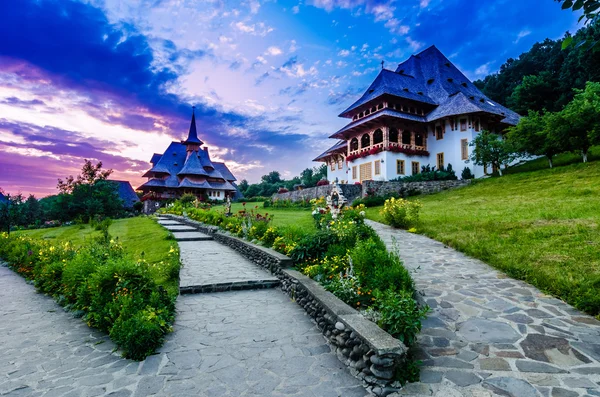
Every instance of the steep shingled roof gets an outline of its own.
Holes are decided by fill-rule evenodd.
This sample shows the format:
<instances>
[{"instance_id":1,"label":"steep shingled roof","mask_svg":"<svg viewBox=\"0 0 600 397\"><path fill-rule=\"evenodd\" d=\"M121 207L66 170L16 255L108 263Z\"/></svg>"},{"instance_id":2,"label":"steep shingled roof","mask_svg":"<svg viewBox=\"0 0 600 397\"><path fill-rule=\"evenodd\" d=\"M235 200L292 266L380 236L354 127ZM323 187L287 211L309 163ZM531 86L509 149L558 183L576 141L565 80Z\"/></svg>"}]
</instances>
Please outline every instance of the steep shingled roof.
<instances>
[{"instance_id":1,"label":"steep shingled roof","mask_svg":"<svg viewBox=\"0 0 600 397\"><path fill-rule=\"evenodd\" d=\"M189 144L196 144L201 145L204 143L198 138L197 133L197 131L195 117L195 111L193 110L192 118L188 135L188 137L184 143Z\"/></svg>"},{"instance_id":2,"label":"steep shingled roof","mask_svg":"<svg viewBox=\"0 0 600 397\"><path fill-rule=\"evenodd\" d=\"M194 151L188 154L187 158L183 167L178 173L177 176L189 175L208 176L208 172L206 171L201 163L199 153Z\"/></svg>"},{"instance_id":3,"label":"steep shingled roof","mask_svg":"<svg viewBox=\"0 0 600 397\"><path fill-rule=\"evenodd\" d=\"M113 180L108 180L108 181L118 186L116 187L119 198L123 201L123 207L127 209L131 209L136 202L140 201L137 195L131 185L129 181Z\"/></svg>"},{"instance_id":4,"label":"steep shingled roof","mask_svg":"<svg viewBox=\"0 0 600 397\"><path fill-rule=\"evenodd\" d=\"M425 116L425 121L432 121L445 117L468 113L483 112L498 115L503 123L516 126L520 117L518 114L488 98L433 45L417 55L413 55L405 61L399 64L395 72L382 70L363 96L340 115L342 117L351 117L350 112L360 106L380 96L387 94L428 104L439 105L435 109ZM417 95L420 91L423 95ZM408 87L408 91L403 90Z\"/></svg>"},{"instance_id":5,"label":"steep shingled roof","mask_svg":"<svg viewBox=\"0 0 600 397\"><path fill-rule=\"evenodd\" d=\"M340 117L348 117L349 112L370 101L380 96L387 94L403 98L435 105L435 101L426 95L425 85L421 80L417 79L412 76L405 74L396 73L383 68L376 78L361 98L340 114Z\"/></svg>"},{"instance_id":6,"label":"steep shingled roof","mask_svg":"<svg viewBox=\"0 0 600 397\"><path fill-rule=\"evenodd\" d=\"M346 149L347 147L347 142L343 140L340 140L335 144L324 152L312 160L315 161L320 161L324 158L336 152L339 152Z\"/></svg>"},{"instance_id":7,"label":"steep shingled roof","mask_svg":"<svg viewBox=\"0 0 600 397\"><path fill-rule=\"evenodd\" d=\"M153 173L168 174L167 179L152 179L140 186L139 189L147 187L158 187L175 188L182 187L177 176L193 175L221 179L231 182L237 180L224 163L213 163L211 162L207 151L201 149L196 152L192 152L188 158L186 144L179 142L172 142L160 159L145 175Z\"/></svg>"}]
</instances>

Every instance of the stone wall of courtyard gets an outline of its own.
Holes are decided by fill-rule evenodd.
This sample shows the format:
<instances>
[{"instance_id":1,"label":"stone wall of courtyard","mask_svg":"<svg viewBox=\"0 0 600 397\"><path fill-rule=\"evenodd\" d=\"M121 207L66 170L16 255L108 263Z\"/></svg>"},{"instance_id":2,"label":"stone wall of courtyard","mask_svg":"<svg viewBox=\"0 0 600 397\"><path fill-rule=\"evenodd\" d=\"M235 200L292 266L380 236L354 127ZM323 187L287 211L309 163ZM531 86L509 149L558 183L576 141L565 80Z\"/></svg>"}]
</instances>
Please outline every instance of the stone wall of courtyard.
<instances>
[{"instance_id":1,"label":"stone wall of courtyard","mask_svg":"<svg viewBox=\"0 0 600 397\"><path fill-rule=\"evenodd\" d=\"M436 193L441 191L465 186L471 183L472 180L451 180L447 181L435 181L413 182L389 181L365 181L360 185L350 185L344 184L338 185L346 198L350 203L356 199L367 195L384 196L394 194L398 194L403 197L415 195L423 195ZM333 185L325 185L286 193L274 194L272 200L286 200L297 201L308 200L329 195Z\"/></svg>"}]
</instances>

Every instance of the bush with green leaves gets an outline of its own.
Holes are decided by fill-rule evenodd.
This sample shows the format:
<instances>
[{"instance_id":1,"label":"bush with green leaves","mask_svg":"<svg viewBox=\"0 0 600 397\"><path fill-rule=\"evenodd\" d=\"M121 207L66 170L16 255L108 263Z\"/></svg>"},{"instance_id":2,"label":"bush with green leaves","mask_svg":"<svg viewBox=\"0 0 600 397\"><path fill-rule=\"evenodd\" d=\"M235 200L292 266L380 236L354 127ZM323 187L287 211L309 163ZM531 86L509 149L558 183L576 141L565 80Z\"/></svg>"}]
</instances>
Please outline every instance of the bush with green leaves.
<instances>
[{"instance_id":1,"label":"bush with green leaves","mask_svg":"<svg viewBox=\"0 0 600 397\"><path fill-rule=\"evenodd\" d=\"M382 216L387 223L394 227L407 229L413 226L418 222L420 210L422 206L418 201L413 201L391 198L385 201L384 207L381 211Z\"/></svg>"},{"instance_id":2,"label":"bush with green leaves","mask_svg":"<svg viewBox=\"0 0 600 397\"><path fill-rule=\"evenodd\" d=\"M32 281L39 291L52 296L66 308L82 315L87 324L108 333L122 350L125 357L140 360L153 353L162 343L165 334L169 332L174 319L176 293L169 293L157 280L170 282L179 278L179 255L176 246L172 246L164 260L158 263L149 263L142 259L136 260L126 257L120 243L103 236L86 242L82 247L77 248L68 242L55 243L14 235L0 234L0 256L8 262L11 268Z\"/></svg>"},{"instance_id":3,"label":"bush with green leaves","mask_svg":"<svg viewBox=\"0 0 600 397\"><path fill-rule=\"evenodd\" d=\"M429 311L428 307L419 307L413 296L414 292L409 290L399 290L390 289L383 291L374 291L375 301L375 308L380 313L380 318L378 324L382 328L408 346L412 346L416 340L416 337L421 329L421 321Z\"/></svg>"},{"instance_id":4,"label":"bush with green leaves","mask_svg":"<svg viewBox=\"0 0 600 397\"><path fill-rule=\"evenodd\" d=\"M474 175L469 167L465 167L461 173L461 179L464 180L470 179L474 179Z\"/></svg>"}]
</instances>

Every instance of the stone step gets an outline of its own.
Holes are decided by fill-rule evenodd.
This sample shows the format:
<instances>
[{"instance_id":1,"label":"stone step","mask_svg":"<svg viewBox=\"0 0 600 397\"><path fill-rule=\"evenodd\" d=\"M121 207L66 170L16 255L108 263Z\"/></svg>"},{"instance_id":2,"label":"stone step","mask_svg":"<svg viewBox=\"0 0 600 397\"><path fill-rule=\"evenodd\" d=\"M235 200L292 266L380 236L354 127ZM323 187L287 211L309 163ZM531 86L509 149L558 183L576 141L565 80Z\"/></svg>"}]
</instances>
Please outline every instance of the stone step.
<instances>
[{"instance_id":1,"label":"stone step","mask_svg":"<svg viewBox=\"0 0 600 397\"><path fill-rule=\"evenodd\" d=\"M159 224L164 226L171 225L185 225L180 222L172 220L158 220L158 222Z\"/></svg>"},{"instance_id":2,"label":"stone step","mask_svg":"<svg viewBox=\"0 0 600 397\"><path fill-rule=\"evenodd\" d=\"M213 240L213 237L210 236L196 231L180 231L176 232L173 232L176 241L206 241Z\"/></svg>"},{"instance_id":3,"label":"stone step","mask_svg":"<svg viewBox=\"0 0 600 397\"><path fill-rule=\"evenodd\" d=\"M273 278L262 280L250 280L209 284L186 286L180 287L180 294L189 294L208 293L232 291L265 289L274 288L280 285L279 279Z\"/></svg>"},{"instance_id":4,"label":"stone step","mask_svg":"<svg viewBox=\"0 0 600 397\"><path fill-rule=\"evenodd\" d=\"M197 232L197 229L191 226L189 226L180 224L178 225L163 225L166 229L172 232Z\"/></svg>"}]
</instances>

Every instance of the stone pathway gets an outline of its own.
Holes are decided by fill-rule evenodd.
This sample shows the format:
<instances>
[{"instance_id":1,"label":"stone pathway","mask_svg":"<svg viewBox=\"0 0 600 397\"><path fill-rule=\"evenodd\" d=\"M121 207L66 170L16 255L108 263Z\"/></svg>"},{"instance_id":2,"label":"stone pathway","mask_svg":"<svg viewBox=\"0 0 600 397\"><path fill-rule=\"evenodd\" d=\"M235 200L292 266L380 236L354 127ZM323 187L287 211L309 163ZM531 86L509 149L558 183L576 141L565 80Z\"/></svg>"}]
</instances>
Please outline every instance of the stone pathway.
<instances>
[{"instance_id":1,"label":"stone pathway","mask_svg":"<svg viewBox=\"0 0 600 397\"><path fill-rule=\"evenodd\" d=\"M168 219L159 218L159 223L169 230L185 230L183 238L178 239L180 250L180 257L183 264L180 273L180 290L181 294L194 293L217 292L232 290L272 288L279 285L279 279L242 256L234 250L215 241L211 237L196 231L196 228ZM195 233L206 237L201 239L185 239L185 235L195 235Z\"/></svg>"},{"instance_id":2,"label":"stone pathway","mask_svg":"<svg viewBox=\"0 0 600 397\"><path fill-rule=\"evenodd\" d=\"M503 396L522 397L546 396L550 397L581 397L600 396L600 322L557 299L546 295L526 283L511 279L482 262L458 252L424 236L395 229L372 221L368 221L390 248L394 249L394 239L405 265L411 269L419 292L432 311L425 321L418 342L417 354L422 361L421 382L408 385L397 395L452 397L456 396L479 397Z\"/></svg>"},{"instance_id":3,"label":"stone pathway","mask_svg":"<svg viewBox=\"0 0 600 397\"><path fill-rule=\"evenodd\" d=\"M346 367L331 350L323 336L303 309L277 289L210 293L179 296L177 303L177 315L173 333L169 334L159 352L141 363L121 358L109 337L89 328L81 319L75 319L49 297L39 294L18 275L4 266L0 266L0 366L0 396L54 396L75 397L100 396L127 397L162 396L235 397L239 396L352 397L365 397L367 393L359 380L351 376ZM251 281L264 275L264 271L213 241L180 242L183 262L182 281L219 282L223 280L230 282L242 272L244 281Z\"/></svg>"}]
</instances>

